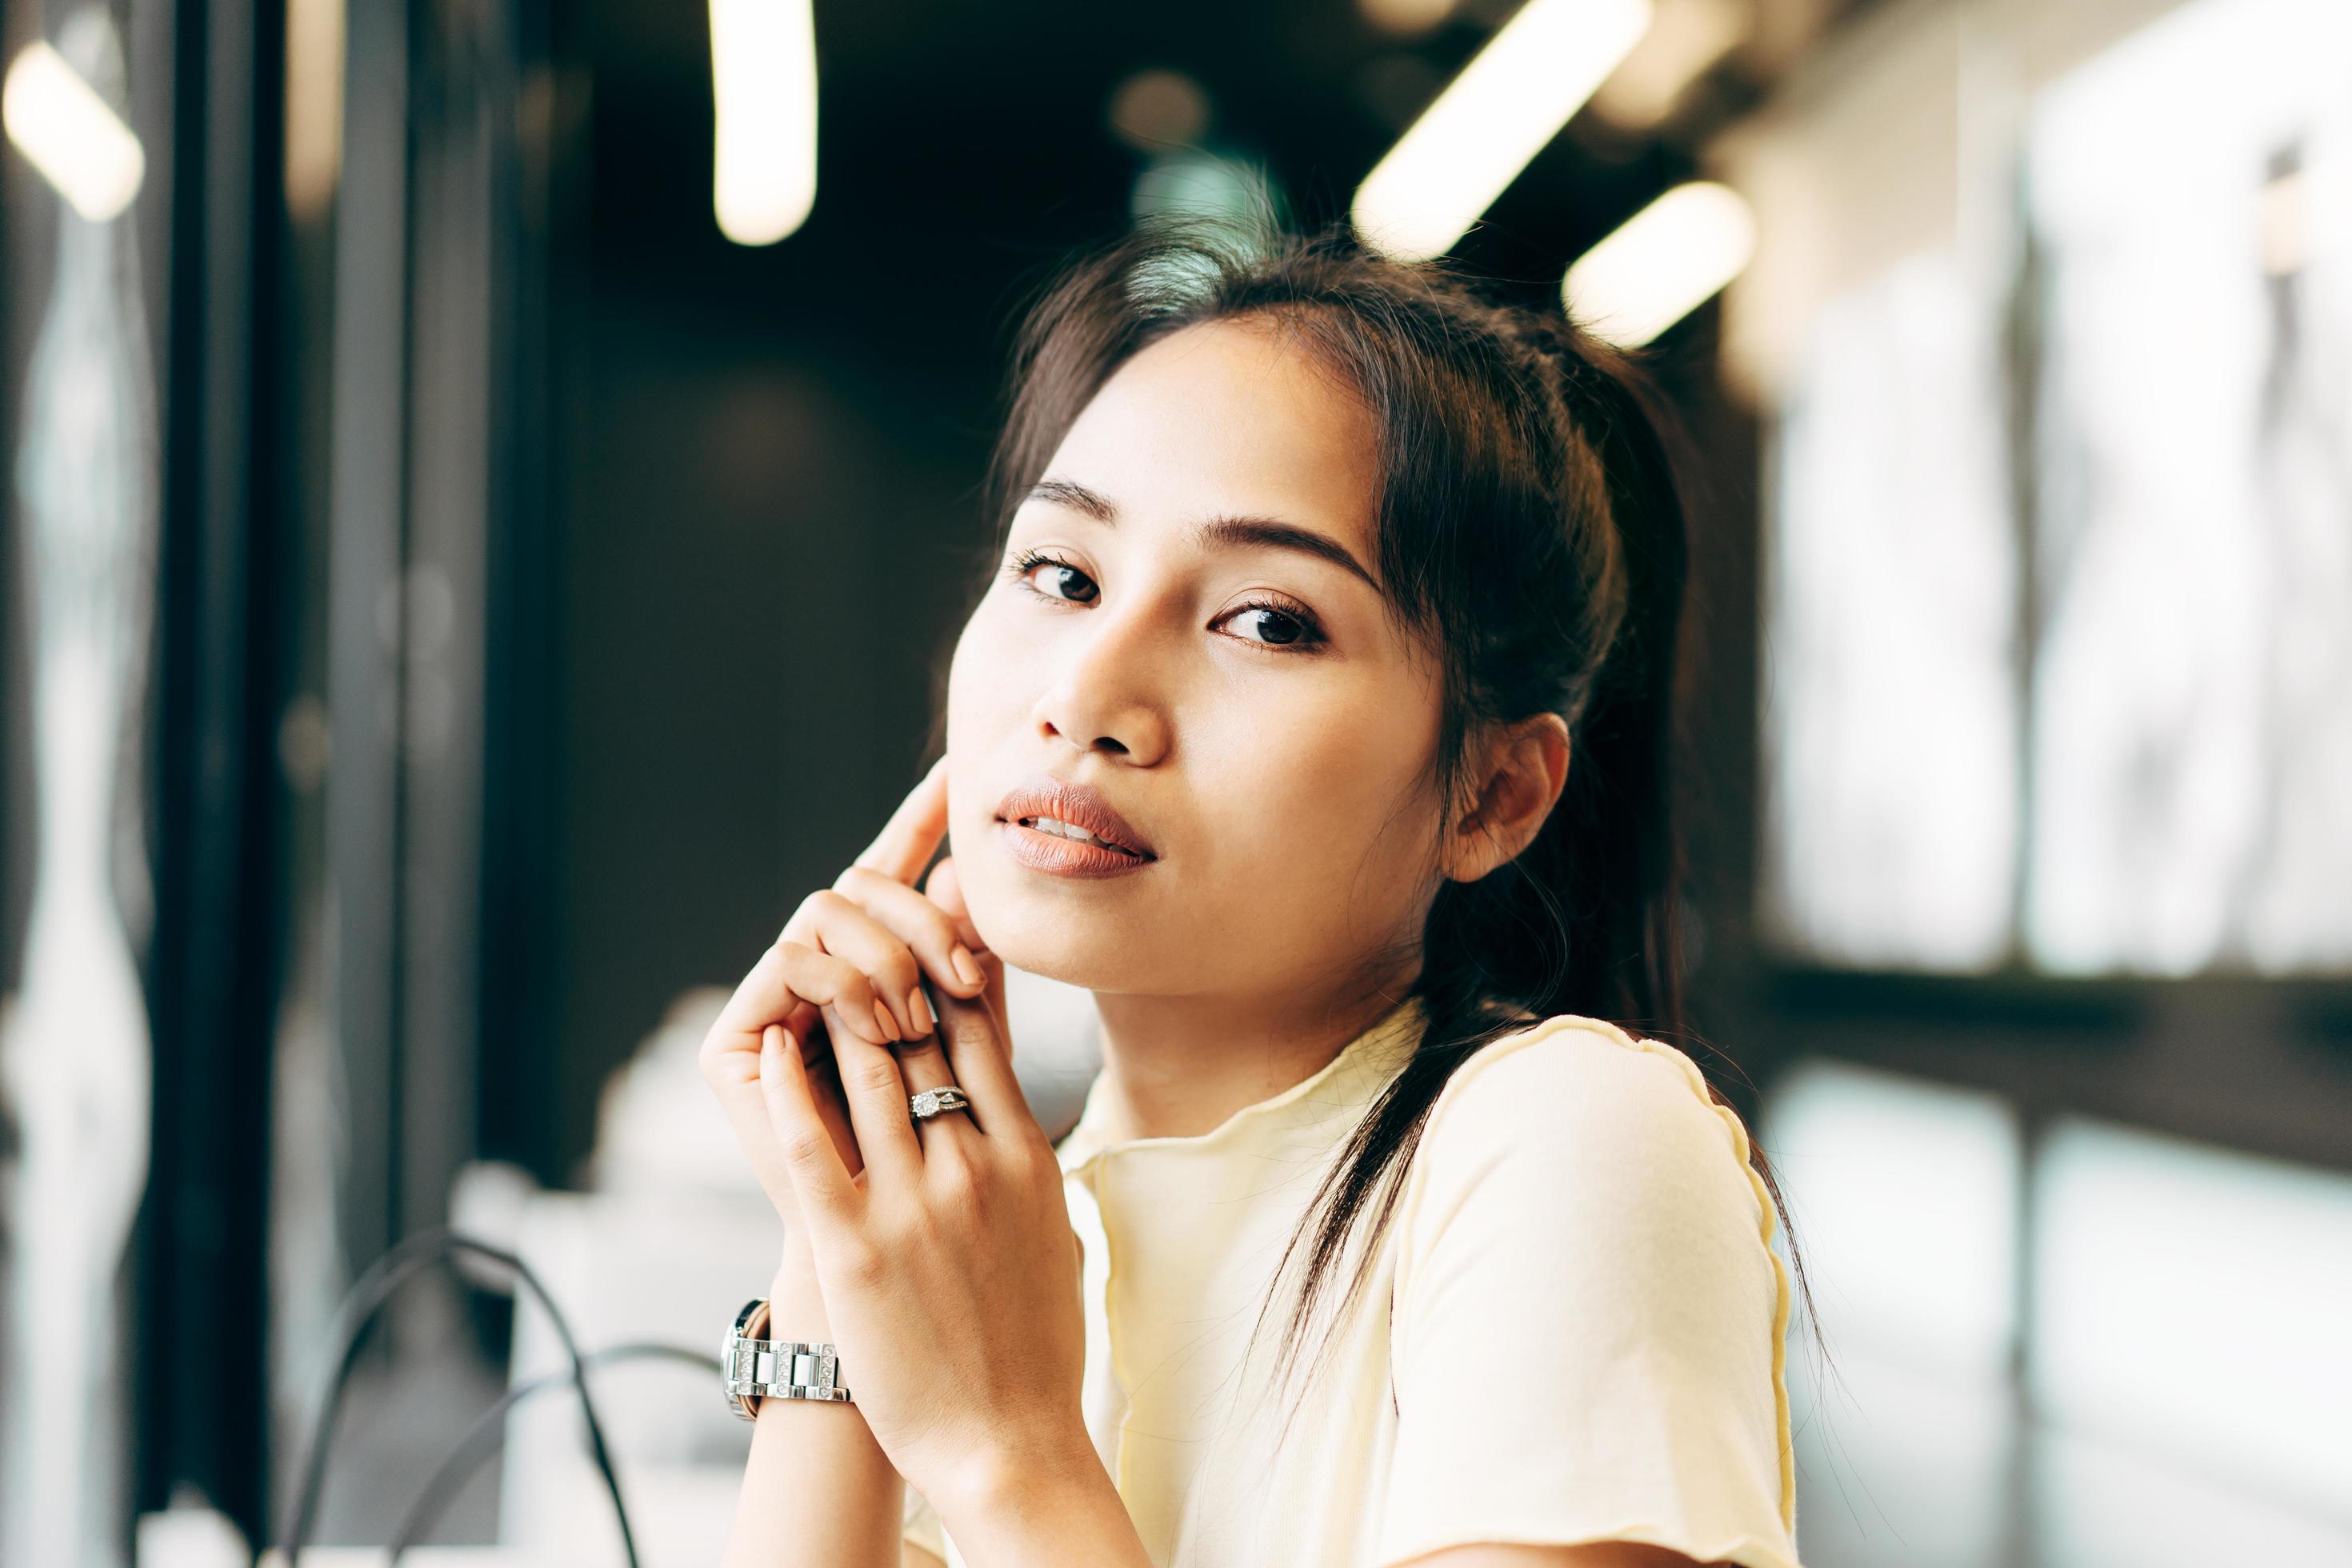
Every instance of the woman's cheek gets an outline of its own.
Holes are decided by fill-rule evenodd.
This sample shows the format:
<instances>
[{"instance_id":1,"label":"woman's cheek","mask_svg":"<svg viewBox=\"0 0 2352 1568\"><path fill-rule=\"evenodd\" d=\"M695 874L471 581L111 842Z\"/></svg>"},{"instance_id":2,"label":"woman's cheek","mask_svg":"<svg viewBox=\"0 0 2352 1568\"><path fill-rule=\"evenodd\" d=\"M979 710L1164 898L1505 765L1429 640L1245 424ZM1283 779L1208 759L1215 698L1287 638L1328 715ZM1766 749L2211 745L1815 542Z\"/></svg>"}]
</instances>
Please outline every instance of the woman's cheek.
<instances>
[{"instance_id":1,"label":"woman's cheek","mask_svg":"<svg viewBox=\"0 0 2352 1568\"><path fill-rule=\"evenodd\" d=\"M950 666L948 694L950 745L951 751L990 751L1007 725L1006 715L1026 708L1024 661L1017 646L1005 637L990 605L984 602L958 640Z\"/></svg>"}]
</instances>

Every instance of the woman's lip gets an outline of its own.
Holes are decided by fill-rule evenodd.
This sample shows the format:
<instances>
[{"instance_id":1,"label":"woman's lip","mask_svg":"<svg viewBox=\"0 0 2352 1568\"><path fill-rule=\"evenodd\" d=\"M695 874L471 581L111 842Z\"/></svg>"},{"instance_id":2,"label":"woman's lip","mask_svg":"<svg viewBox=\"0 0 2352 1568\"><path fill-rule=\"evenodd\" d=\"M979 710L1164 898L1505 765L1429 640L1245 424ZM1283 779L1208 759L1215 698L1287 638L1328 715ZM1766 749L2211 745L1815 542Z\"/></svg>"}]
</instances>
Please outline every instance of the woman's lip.
<instances>
[{"instance_id":1,"label":"woman's lip","mask_svg":"<svg viewBox=\"0 0 2352 1568\"><path fill-rule=\"evenodd\" d=\"M1153 847L1096 786L1042 773L1011 789L999 802L994 814L1000 821L1019 822L1050 816L1118 848L1153 858Z\"/></svg>"},{"instance_id":2,"label":"woman's lip","mask_svg":"<svg viewBox=\"0 0 2352 1568\"><path fill-rule=\"evenodd\" d=\"M1081 879L1102 879L1131 874L1155 863L1153 858L1140 857L1097 844L1084 843L1024 826L1019 821L997 819L1010 857L1021 864L1045 873Z\"/></svg>"}]
</instances>

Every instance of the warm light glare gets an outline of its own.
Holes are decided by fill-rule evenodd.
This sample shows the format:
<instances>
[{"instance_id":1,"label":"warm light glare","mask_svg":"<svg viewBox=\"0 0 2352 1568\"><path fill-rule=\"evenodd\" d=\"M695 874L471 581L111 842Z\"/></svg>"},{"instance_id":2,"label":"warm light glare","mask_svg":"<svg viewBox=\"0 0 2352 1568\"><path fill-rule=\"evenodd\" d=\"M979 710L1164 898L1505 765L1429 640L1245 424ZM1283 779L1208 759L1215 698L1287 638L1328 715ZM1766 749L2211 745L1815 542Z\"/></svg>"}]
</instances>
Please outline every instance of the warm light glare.
<instances>
[{"instance_id":1,"label":"warm light glare","mask_svg":"<svg viewBox=\"0 0 2352 1568\"><path fill-rule=\"evenodd\" d=\"M1592 111L1615 124L1636 131L1653 129L1673 115L1688 88L1740 42L1749 24L1748 11L1735 0L1658 0L1654 21L1640 43L1593 95Z\"/></svg>"},{"instance_id":2,"label":"warm light glare","mask_svg":"<svg viewBox=\"0 0 2352 1568\"><path fill-rule=\"evenodd\" d=\"M1528 0L1436 99L1367 176L1352 203L1353 224L1368 243L1399 260L1420 261L1442 255L1454 245L1627 55L1650 25L1652 0Z\"/></svg>"},{"instance_id":3,"label":"warm light glare","mask_svg":"<svg viewBox=\"0 0 2352 1568\"><path fill-rule=\"evenodd\" d=\"M719 228L730 239L743 245L769 245L791 234L804 221L813 205L815 186L816 73L811 0L709 0L715 114L714 206Z\"/></svg>"},{"instance_id":4,"label":"warm light glare","mask_svg":"<svg viewBox=\"0 0 2352 1568\"><path fill-rule=\"evenodd\" d=\"M2273 277L2286 277L2303 269L2308 258L2310 226L2306 210L2309 195L2305 176L2297 171L2280 175L2263 187L2259 203L2260 247L2264 271Z\"/></svg>"},{"instance_id":5,"label":"warm light glare","mask_svg":"<svg viewBox=\"0 0 2352 1568\"><path fill-rule=\"evenodd\" d=\"M1710 182L1693 182L1668 191L1578 259L1566 275L1562 292L1572 316L1597 336L1627 348L1647 343L1727 285L1746 265L1754 250L1755 223L1747 202L1728 187Z\"/></svg>"},{"instance_id":6,"label":"warm light glare","mask_svg":"<svg viewBox=\"0 0 2352 1568\"><path fill-rule=\"evenodd\" d=\"M139 140L104 100L46 41L27 45L11 64L0 94L0 113L8 137L83 218L95 223L110 220L129 205L143 179L144 159Z\"/></svg>"},{"instance_id":7,"label":"warm light glare","mask_svg":"<svg viewBox=\"0 0 2352 1568\"><path fill-rule=\"evenodd\" d=\"M318 219L327 211L340 177L343 99L345 13L342 0L290 0L286 10L283 180L289 206L299 218Z\"/></svg>"},{"instance_id":8,"label":"warm light glare","mask_svg":"<svg viewBox=\"0 0 2352 1568\"><path fill-rule=\"evenodd\" d=\"M1358 8L1364 19L1378 30L1394 35L1410 36L1432 31L1453 13L1457 0L1358 0Z\"/></svg>"}]
</instances>

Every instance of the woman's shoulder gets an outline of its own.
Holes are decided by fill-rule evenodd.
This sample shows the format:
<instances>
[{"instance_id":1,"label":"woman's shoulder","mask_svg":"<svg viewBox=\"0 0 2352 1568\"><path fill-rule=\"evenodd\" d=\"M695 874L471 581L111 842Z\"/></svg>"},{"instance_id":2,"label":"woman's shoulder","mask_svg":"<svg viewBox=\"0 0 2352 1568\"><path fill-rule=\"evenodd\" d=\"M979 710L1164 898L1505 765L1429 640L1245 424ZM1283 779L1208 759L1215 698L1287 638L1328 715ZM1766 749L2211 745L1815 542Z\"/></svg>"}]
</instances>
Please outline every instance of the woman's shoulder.
<instances>
[{"instance_id":1,"label":"woman's shoulder","mask_svg":"<svg viewBox=\"0 0 2352 1568\"><path fill-rule=\"evenodd\" d=\"M1452 1484L1413 1489L1401 1537L1465 1539L1463 1511L1478 1507L1525 1530L1528 1497L1556 1510L1540 1540L1616 1538L1629 1519L1698 1560L1793 1563L1794 1476L1784 1373L1790 1278L1771 1246L1774 1213L1736 1112L1716 1101L1696 1063L1681 1049L1595 1017L1567 1015L1516 1020L1459 1063L1434 1103L1402 1198L1390 1330L1400 1422L1400 1467L1425 1481L1434 1473Z\"/></svg>"},{"instance_id":2,"label":"woman's shoulder","mask_svg":"<svg viewBox=\"0 0 2352 1568\"><path fill-rule=\"evenodd\" d=\"M1414 1165L1426 1168L1422 1180L1459 1194L1473 1186L1494 1192L1496 1201L1560 1203L1579 1189L1603 1192L1624 1206L1679 1205L1703 1190L1728 1199L1769 1241L1775 1217L1750 1159L1750 1138L1736 1110L1717 1100L1695 1059L1671 1043L1635 1036L1612 1021L1564 1013L1524 1021L1480 1047L1455 1069L1432 1106Z\"/></svg>"},{"instance_id":3,"label":"woman's shoulder","mask_svg":"<svg viewBox=\"0 0 2352 1568\"><path fill-rule=\"evenodd\" d=\"M1495 1123L1556 1127L1561 1118L1685 1119L1693 1109L1717 1114L1726 1131L1736 1133L1740 1159L1748 1158L1746 1131L1730 1107L1717 1102L1699 1067L1689 1055L1668 1042L1635 1036L1612 1021L1580 1015L1562 1014L1543 1018L1523 1016L1517 1026L1477 1047L1453 1073L1433 1106L1425 1136L1434 1135L1441 1126L1495 1131Z\"/></svg>"}]
</instances>

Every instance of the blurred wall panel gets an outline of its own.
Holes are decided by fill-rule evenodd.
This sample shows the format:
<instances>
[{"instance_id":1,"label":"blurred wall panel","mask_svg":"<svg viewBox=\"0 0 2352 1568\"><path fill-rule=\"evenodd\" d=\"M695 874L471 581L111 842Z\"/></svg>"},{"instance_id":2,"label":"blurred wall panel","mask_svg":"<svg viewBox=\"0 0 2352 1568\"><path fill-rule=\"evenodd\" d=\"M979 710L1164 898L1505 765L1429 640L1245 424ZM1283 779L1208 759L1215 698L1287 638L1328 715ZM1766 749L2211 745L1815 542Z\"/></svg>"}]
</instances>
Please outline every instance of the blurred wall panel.
<instances>
[{"instance_id":1,"label":"blurred wall panel","mask_svg":"<svg viewBox=\"0 0 2352 1568\"><path fill-rule=\"evenodd\" d=\"M2019 847L2015 559L1991 301L1950 247L1918 255L1824 306L1814 325L1796 385L1781 409L1772 479L1770 612L1775 638L1769 666L1768 900L1779 942L1856 967L1991 969L2011 955Z\"/></svg>"},{"instance_id":2,"label":"blurred wall panel","mask_svg":"<svg viewBox=\"0 0 2352 1568\"><path fill-rule=\"evenodd\" d=\"M2052 1421L2197 1472L2352 1531L2352 1443L2341 1415L2352 1403L2352 1360L2343 1346L2343 1306L2352 1299L2352 1176L2068 1117L2052 1129L2040 1158L2032 1201L2035 1286L2030 1373L2038 1409Z\"/></svg>"},{"instance_id":3,"label":"blurred wall panel","mask_svg":"<svg viewBox=\"0 0 2352 1568\"><path fill-rule=\"evenodd\" d=\"M341 171L336 206L331 382L327 689L330 742L325 787L330 1008L346 1173L338 1207L341 1246L355 1270L396 1239L404 1227L394 1194L400 1105L397 1048L401 1031L398 765L402 712L399 659L404 616L398 596L405 547L410 183L410 8L394 0L348 8Z\"/></svg>"},{"instance_id":4,"label":"blurred wall panel","mask_svg":"<svg viewBox=\"0 0 2352 1568\"><path fill-rule=\"evenodd\" d=\"M562 1179L588 1151L599 1088L688 984L735 984L809 892L830 886L918 776L931 715L930 673L954 627L953 603L982 523L970 491L985 453L949 421L940 389L912 379L897 385L785 344L723 341L692 310L638 299L614 300L593 332L593 393L568 490L562 793L564 878L545 912L560 931L564 986L556 1037Z\"/></svg>"},{"instance_id":5,"label":"blurred wall panel","mask_svg":"<svg viewBox=\"0 0 2352 1568\"><path fill-rule=\"evenodd\" d=\"M2032 807L2038 820L2026 915L2034 956L2056 971L2184 973L2220 964L2274 973L2352 969L2352 821L2343 810L2342 782L2352 773L2352 99L2336 65L2352 54L2352 11L2330 0L2197 0L2046 89L2034 111L2026 156L2041 350L2035 365L2038 588Z\"/></svg>"},{"instance_id":6,"label":"blurred wall panel","mask_svg":"<svg viewBox=\"0 0 2352 1568\"><path fill-rule=\"evenodd\" d=\"M1822 50L1717 151L1757 205L1765 240L1727 303L1727 367L1771 413L1773 589L1767 661L1773 795L1767 915L1785 952L1837 966L1973 972L2014 965L2063 974L2340 973L2352 967L2352 847L2333 784L2352 763L2351 391L2340 368L2352 343L2352 102L2328 67L2352 46L2352 13L2323 0L2107 0L2067 7L1918 1L1880 8Z\"/></svg>"}]
</instances>

